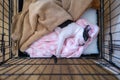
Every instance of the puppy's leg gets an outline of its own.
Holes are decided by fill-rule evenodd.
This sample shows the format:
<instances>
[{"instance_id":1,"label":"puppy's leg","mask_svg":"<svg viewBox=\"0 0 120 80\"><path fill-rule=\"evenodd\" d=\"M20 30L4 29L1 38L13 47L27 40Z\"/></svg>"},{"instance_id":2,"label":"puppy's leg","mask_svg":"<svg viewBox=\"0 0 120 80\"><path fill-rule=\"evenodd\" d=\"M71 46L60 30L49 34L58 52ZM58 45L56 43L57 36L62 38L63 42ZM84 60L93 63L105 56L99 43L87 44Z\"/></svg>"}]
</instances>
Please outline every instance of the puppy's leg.
<instances>
[{"instance_id":1,"label":"puppy's leg","mask_svg":"<svg viewBox=\"0 0 120 80\"><path fill-rule=\"evenodd\" d=\"M76 45L84 45L85 42L83 37L83 33L84 29L83 28L79 28L79 32L76 33L75 37L75 41Z\"/></svg>"},{"instance_id":2,"label":"puppy's leg","mask_svg":"<svg viewBox=\"0 0 120 80\"><path fill-rule=\"evenodd\" d=\"M58 46L56 51L56 55L59 57L60 57L60 53L62 49L65 39L73 35L74 35L75 32L78 27L76 26L79 26L75 23L72 23L70 24L64 28L62 30L60 34L59 33Z\"/></svg>"},{"instance_id":3,"label":"puppy's leg","mask_svg":"<svg viewBox=\"0 0 120 80\"><path fill-rule=\"evenodd\" d=\"M58 41L58 46L56 52L57 57L60 57L60 54L64 43L65 39L71 36L72 34L72 32L67 32L67 30L64 30L60 33Z\"/></svg>"},{"instance_id":4,"label":"puppy's leg","mask_svg":"<svg viewBox=\"0 0 120 80\"><path fill-rule=\"evenodd\" d=\"M76 35L75 38L75 44L78 45L79 41L79 35Z\"/></svg>"},{"instance_id":5,"label":"puppy's leg","mask_svg":"<svg viewBox=\"0 0 120 80\"><path fill-rule=\"evenodd\" d=\"M61 36L59 36L58 45L56 52L56 56L59 57L60 57L60 54L65 40L66 39Z\"/></svg>"}]
</instances>

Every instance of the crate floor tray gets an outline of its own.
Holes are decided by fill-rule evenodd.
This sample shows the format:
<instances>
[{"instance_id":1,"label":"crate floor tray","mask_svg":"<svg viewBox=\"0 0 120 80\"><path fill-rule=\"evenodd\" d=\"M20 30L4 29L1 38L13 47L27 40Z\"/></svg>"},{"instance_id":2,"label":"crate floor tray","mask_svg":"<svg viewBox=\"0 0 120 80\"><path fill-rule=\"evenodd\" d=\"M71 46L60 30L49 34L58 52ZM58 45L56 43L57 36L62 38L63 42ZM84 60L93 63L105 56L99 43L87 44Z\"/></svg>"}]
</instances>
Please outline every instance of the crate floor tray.
<instances>
[{"instance_id":1,"label":"crate floor tray","mask_svg":"<svg viewBox=\"0 0 120 80\"><path fill-rule=\"evenodd\" d=\"M116 75L112 73L104 68L99 65L101 64L98 64L95 62L100 60L86 59L58 59L58 63L56 64L55 64L53 59L11 59L4 64L0 66L0 80L119 80L114 76ZM106 64L108 63L103 63Z\"/></svg>"}]
</instances>

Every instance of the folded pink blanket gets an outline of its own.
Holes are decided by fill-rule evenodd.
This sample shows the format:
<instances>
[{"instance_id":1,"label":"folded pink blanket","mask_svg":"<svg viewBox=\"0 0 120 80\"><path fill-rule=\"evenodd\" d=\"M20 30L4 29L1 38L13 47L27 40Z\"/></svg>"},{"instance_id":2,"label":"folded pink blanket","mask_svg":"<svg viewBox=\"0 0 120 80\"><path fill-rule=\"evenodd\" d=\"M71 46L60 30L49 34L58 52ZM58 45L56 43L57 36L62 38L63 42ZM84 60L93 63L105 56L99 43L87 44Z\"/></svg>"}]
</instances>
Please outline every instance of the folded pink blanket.
<instances>
[{"instance_id":1,"label":"folded pink blanket","mask_svg":"<svg viewBox=\"0 0 120 80\"><path fill-rule=\"evenodd\" d=\"M93 25L88 22L87 21L83 19L78 19L80 20L76 21L77 24L84 28L88 25L90 25L90 29L91 28L89 32L89 36L90 36L88 40L86 41L85 45L75 45L79 43L75 43L75 36L70 37L65 40L62 50L61 55L61 57L71 58L72 57L77 58L75 57L80 57L83 52L84 49L85 51L85 49L97 36L99 31L99 27L97 25ZM58 36L60 33L62 29L60 28L56 28L55 31L41 38L32 44L26 51L30 56L31 57L52 57L50 56L55 55L57 47L58 37Z\"/></svg>"}]
</instances>

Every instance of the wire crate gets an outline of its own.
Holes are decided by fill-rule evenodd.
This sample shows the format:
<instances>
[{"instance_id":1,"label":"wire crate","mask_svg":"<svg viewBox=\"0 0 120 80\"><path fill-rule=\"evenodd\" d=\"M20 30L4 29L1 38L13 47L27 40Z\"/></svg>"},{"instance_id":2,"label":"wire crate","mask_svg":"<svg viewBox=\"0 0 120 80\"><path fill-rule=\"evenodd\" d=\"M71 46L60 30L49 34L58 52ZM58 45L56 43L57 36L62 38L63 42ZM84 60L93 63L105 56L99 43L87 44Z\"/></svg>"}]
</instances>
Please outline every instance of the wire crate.
<instances>
[{"instance_id":1,"label":"wire crate","mask_svg":"<svg viewBox=\"0 0 120 80\"><path fill-rule=\"evenodd\" d=\"M98 38L99 54L97 55L93 55L83 56L79 58L71 58L67 59L65 58L57 59L53 57L54 58L32 58L26 57L22 58L17 55L21 52L18 49L15 54L13 53L14 49L12 48L11 35L11 30L12 16L19 12L20 8L19 9L19 4L21 0L1 0L0 3L0 80L22 80L20 79L27 80L119 80L120 78L120 37L119 39L120 31L120 1L118 0L100 0L101 4L100 6L100 10L96 11L98 12L98 24L100 27L100 32ZM55 63L55 60L57 60L57 63Z\"/></svg>"}]
</instances>

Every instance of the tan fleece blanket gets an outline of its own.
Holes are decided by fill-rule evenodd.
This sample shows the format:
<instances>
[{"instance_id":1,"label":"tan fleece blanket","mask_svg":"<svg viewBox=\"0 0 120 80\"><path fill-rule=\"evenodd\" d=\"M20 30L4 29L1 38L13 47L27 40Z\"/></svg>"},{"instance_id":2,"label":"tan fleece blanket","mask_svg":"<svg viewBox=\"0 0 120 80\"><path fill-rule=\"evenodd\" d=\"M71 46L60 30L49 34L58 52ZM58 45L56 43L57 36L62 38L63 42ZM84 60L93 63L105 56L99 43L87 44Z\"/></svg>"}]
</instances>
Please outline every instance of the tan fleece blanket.
<instances>
[{"instance_id":1,"label":"tan fleece blanket","mask_svg":"<svg viewBox=\"0 0 120 80\"><path fill-rule=\"evenodd\" d=\"M25 0L22 12L18 14L13 17L12 30L12 38L13 42L18 42L19 49L22 51L24 51L34 42L43 36L53 31L57 26L61 24L67 20L74 20L74 21L78 19L88 7L90 7L94 5L96 8L96 5L92 4L94 2L95 4L94 0Z\"/></svg>"}]
</instances>

